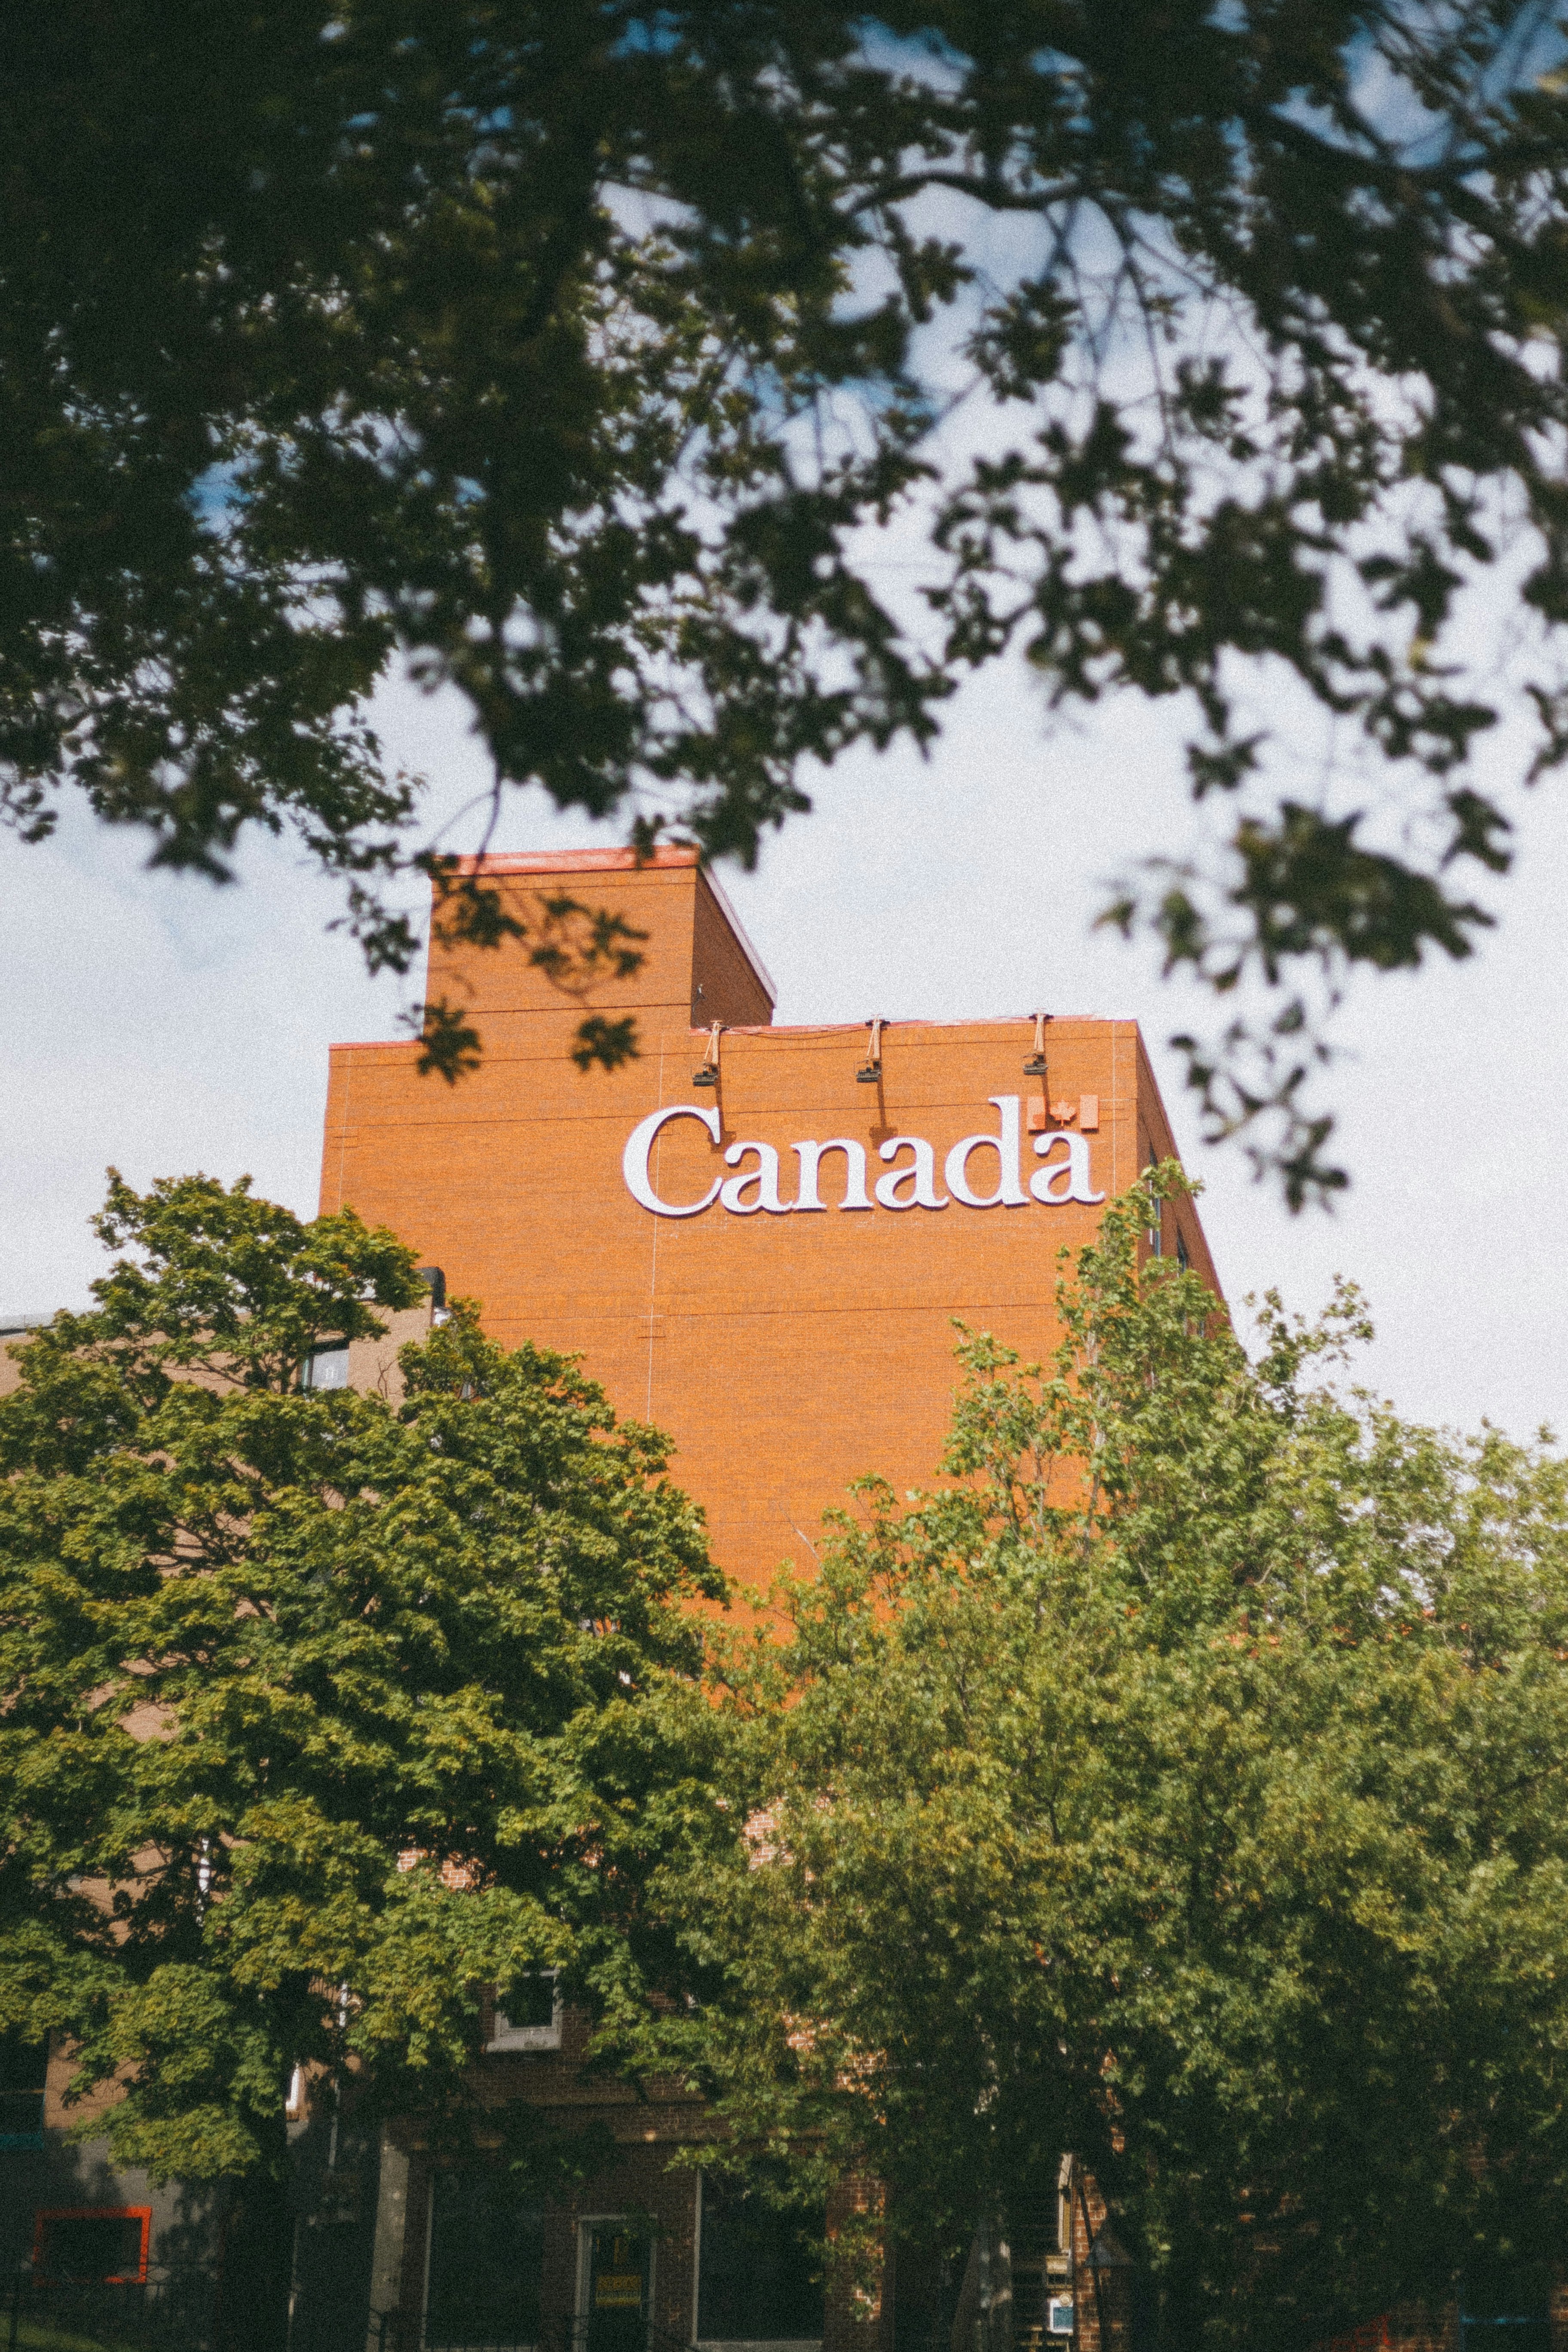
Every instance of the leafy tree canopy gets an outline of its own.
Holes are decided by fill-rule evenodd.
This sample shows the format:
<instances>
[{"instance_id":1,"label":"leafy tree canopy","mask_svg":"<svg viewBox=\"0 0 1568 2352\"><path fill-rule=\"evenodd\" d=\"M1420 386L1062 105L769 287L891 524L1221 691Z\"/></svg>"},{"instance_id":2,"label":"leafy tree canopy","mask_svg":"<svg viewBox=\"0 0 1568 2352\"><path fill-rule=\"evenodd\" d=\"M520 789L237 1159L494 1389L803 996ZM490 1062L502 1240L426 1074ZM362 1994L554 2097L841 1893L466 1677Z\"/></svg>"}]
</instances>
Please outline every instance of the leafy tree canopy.
<instances>
[{"instance_id":1,"label":"leafy tree canopy","mask_svg":"<svg viewBox=\"0 0 1568 2352\"><path fill-rule=\"evenodd\" d=\"M1532 774L1568 749L1560 630L1568 603L1561 326L1568 296L1568 84L1556 12L1542 0L893 1L872 11L772 0L535 5L533 0L59 1L12 26L0 111L1 777L11 820L37 838L68 782L107 820L147 829L159 862L223 874L247 824L288 830L340 875L373 963L407 964L415 943L381 887L421 845L413 783L384 767L365 701L391 663L463 693L503 787L537 782L562 806L681 824L711 854L753 857L761 831L806 804L801 770L858 741L929 740L954 680L1018 644L1057 705L1132 686L1187 711L1192 791L1234 800L1215 869L1158 868L1112 910L1223 992L1252 974L1278 991L1273 1023L1187 1052L1216 1132L1258 1118L1293 1201L1339 1179L1305 1096L1311 1012L1349 971L1467 953L1484 915L1466 878L1508 865L1507 813L1468 764L1503 704L1471 611L1479 583L1500 577L1523 640L1513 683L1533 719ZM1315 706L1393 786L1394 830L1369 828L1370 784L1341 807L1258 785L1281 696ZM889 601L879 527L894 525L911 592ZM977 440L953 407L977 388L995 411ZM471 891L448 919L494 925Z\"/></svg>"},{"instance_id":2,"label":"leafy tree canopy","mask_svg":"<svg viewBox=\"0 0 1568 2352\"><path fill-rule=\"evenodd\" d=\"M667 1441L615 1416L567 1359L491 1344L465 1307L401 1354L403 1396L300 1388L300 1360L322 1339L384 1328L375 1314L423 1296L409 1252L347 1213L303 1224L247 1192L194 1176L137 1194L115 1179L100 1231L128 1255L98 1285L92 1312L58 1318L20 1349L21 1383L0 1406L0 2026L72 2038L80 2092L115 2082L119 2096L81 2127L108 2137L114 2161L190 2181L282 2175L286 2085L296 2064L347 2074L385 2111L458 2112L481 1992L552 1967L575 2001L608 2016L669 1981L677 1948L643 1900L649 1871L717 1819L703 1780L713 1711L694 1696L706 1636L689 1601L722 1596L697 1510L666 1481Z\"/></svg>"},{"instance_id":3,"label":"leafy tree canopy","mask_svg":"<svg viewBox=\"0 0 1568 2352\"><path fill-rule=\"evenodd\" d=\"M1134 1260L1146 1210L1135 1195L1114 1206L1063 1293L1064 1346L1042 1372L971 1334L942 1491L904 1505L871 1485L812 1583L782 1588L788 1641L737 1681L731 1720L752 1806L752 1853L688 1895L690 1933L728 1981L703 2016L666 2028L743 2147L793 2147L802 2186L862 2165L891 2182L893 2226L912 2243L963 2249L976 2223L1053 2194L1062 2151L1079 2155L1109 2199L1114 2231L1154 2278L1171 2347L1304 2344L1414 2295L1444 2302L1466 2265L1541 2258L1560 2242L1568 2148L1560 2074L1568 2019L1568 1470L1551 1452L1439 1437L1324 1381L1324 1368L1363 1327L1353 1292L1309 1329L1268 1304L1251 1363L1196 1277Z\"/></svg>"}]
</instances>

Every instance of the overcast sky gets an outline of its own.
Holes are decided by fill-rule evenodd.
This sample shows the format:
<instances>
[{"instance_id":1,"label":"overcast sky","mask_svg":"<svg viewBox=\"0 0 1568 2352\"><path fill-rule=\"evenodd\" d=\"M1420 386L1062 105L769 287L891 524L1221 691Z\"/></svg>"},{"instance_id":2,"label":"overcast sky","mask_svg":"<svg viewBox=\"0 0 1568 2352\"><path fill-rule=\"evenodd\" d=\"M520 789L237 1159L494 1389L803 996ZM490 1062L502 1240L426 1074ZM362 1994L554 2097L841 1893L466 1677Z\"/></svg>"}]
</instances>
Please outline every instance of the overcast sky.
<instances>
[{"instance_id":1,"label":"overcast sky","mask_svg":"<svg viewBox=\"0 0 1568 2352\"><path fill-rule=\"evenodd\" d=\"M1469 964L1361 985L1339 1026L1346 1055L1326 1081L1354 1188L1332 1214L1289 1215L1276 1191L1254 1185L1240 1150L1201 1146L1166 1035L1205 1012L1162 985L1146 953L1089 931L1109 877L1151 847L1180 851L1192 835L1175 720L1131 703L1101 708L1079 730L1047 731L1038 699L1018 671L999 671L968 692L929 762L899 753L848 759L819 785L816 809L771 842L754 876L723 871L725 885L781 989L780 1021L978 1016L1035 1008L1134 1015L1142 1023L1187 1163L1207 1187L1201 1212L1230 1298L1272 1285L1311 1311L1342 1270L1366 1289L1379 1330L1364 1376L1411 1416L1472 1426L1485 1414L1518 1434L1568 1420L1560 1244L1568 1218L1568 954L1560 903L1568 861L1568 785L1549 783L1524 807L1515 876L1490 892L1503 922ZM0 1311L81 1304L104 1259L86 1223L111 1160L134 1182L198 1168L227 1179L249 1171L263 1192L313 1213L329 1042L394 1034L400 984L367 982L352 942L326 933L334 897L281 849L258 845L235 888L146 875L139 845L74 818L42 849L0 838L10 1085L0 1180ZM395 751L431 776L433 809L458 811L483 777L457 711L398 690L380 714ZM593 837L590 827L520 796L498 847L569 846Z\"/></svg>"}]
</instances>

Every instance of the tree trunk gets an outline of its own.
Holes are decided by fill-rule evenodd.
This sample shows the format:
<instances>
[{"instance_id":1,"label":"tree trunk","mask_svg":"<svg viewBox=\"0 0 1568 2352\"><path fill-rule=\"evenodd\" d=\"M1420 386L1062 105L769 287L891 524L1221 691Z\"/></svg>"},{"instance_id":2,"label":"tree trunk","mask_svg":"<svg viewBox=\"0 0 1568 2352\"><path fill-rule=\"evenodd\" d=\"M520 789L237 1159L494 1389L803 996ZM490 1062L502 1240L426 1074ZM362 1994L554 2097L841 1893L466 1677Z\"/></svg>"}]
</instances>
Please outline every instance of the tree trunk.
<instances>
[{"instance_id":1,"label":"tree trunk","mask_svg":"<svg viewBox=\"0 0 1568 2352\"><path fill-rule=\"evenodd\" d=\"M286 2352L293 2263L294 2217L289 2191L289 2164L284 2117L279 2115L275 2143L262 2165L236 2183L222 2229L214 2329L214 2352Z\"/></svg>"}]
</instances>

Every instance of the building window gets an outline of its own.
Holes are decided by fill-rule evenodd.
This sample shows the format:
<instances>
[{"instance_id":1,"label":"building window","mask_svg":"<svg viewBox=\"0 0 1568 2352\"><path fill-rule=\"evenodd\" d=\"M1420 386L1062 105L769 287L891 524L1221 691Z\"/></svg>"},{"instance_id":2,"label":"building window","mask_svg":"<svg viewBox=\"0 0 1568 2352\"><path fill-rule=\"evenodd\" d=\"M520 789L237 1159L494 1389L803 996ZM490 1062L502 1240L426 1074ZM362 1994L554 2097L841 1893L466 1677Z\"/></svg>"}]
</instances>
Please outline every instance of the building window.
<instances>
[{"instance_id":1,"label":"building window","mask_svg":"<svg viewBox=\"0 0 1568 2352\"><path fill-rule=\"evenodd\" d=\"M701 2345L819 2344L823 2336L825 2304L820 2242L825 2221L821 2214L804 2218L705 2175L700 2179L697 2337Z\"/></svg>"},{"instance_id":2,"label":"building window","mask_svg":"<svg viewBox=\"0 0 1568 2352\"><path fill-rule=\"evenodd\" d=\"M44 2105L48 2042L34 2041L15 2032L0 2035L0 2149L36 2149L43 2147Z\"/></svg>"},{"instance_id":3,"label":"building window","mask_svg":"<svg viewBox=\"0 0 1568 2352\"><path fill-rule=\"evenodd\" d=\"M543 2240L542 2213L503 2175L442 2171L437 2174L432 2189L425 2336L427 2347L531 2347L539 2339Z\"/></svg>"},{"instance_id":4,"label":"building window","mask_svg":"<svg viewBox=\"0 0 1568 2352\"><path fill-rule=\"evenodd\" d=\"M486 2047L492 2052L560 2049L563 2006L560 1995L558 1971L550 1969L532 1972L521 1979L508 1995L508 2008L495 2010L491 2036Z\"/></svg>"},{"instance_id":5,"label":"building window","mask_svg":"<svg viewBox=\"0 0 1568 2352\"><path fill-rule=\"evenodd\" d=\"M343 1390L349 1385L349 1342L345 1340L328 1343L315 1349L306 1360L301 1371L301 1387L308 1391Z\"/></svg>"},{"instance_id":6,"label":"building window","mask_svg":"<svg viewBox=\"0 0 1568 2352\"><path fill-rule=\"evenodd\" d=\"M1184 1274L1190 1270L1190 1255L1184 1237L1178 1229L1175 1255L1179 1271Z\"/></svg>"},{"instance_id":7,"label":"building window","mask_svg":"<svg viewBox=\"0 0 1568 2352\"><path fill-rule=\"evenodd\" d=\"M1550 2321L1551 2276L1547 2264L1500 2263L1468 2266L1461 2283L1459 2342L1463 2352L1550 2352L1552 2332Z\"/></svg>"},{"instance_id":8,"label":"building window","mask_svg":"<svg viewBox=\"0 0 1568 2352\"><path fill-rule=\"evenodd\" d=\"M149 2207L99 2207L38 2210L35 2219L33 2265L35 2277L46 2284L142 2284L146 2280L151 2215Z\"/></svg>"}]
</instances>

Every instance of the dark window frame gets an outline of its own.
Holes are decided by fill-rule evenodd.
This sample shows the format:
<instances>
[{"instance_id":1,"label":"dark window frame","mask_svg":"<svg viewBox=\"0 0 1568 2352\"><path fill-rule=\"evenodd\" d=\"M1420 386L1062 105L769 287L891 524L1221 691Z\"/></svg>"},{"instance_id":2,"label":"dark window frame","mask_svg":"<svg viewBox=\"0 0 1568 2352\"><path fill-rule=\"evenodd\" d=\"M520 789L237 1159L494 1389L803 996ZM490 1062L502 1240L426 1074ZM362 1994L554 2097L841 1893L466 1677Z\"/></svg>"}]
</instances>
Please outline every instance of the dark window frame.
<instances>
[{"instance_id":1,"label":"dark window frame","mask_svg":"<svg viewBox=\"0 0 1568 2352\"><path fill-rule=\"evenodd\" d=\"M35 2210L33 2244L33 2273L36 2280L43 2284L64 2283L52 2281L44 2264L48 2223L79 2221L133 2221L140 2223L140 2246L136 2271L106 2273L97 2284L145 2285L148 2270L152 2207L144 2205L97 2205Z\"/></svg>"},{"instance_id":2,"label":"dark window frame","mask_svg":"<svg viewBox=\"0 0 1568 2352\"><path fill-rule=\"evenodd\" d=\"M348 1387L349 1341L345 1339L339 1340L327 1339L318 1344L306 1357L300 1370L300 1388L303 1392L312 1393L339 1391ZM342 1378L324 1380L318 1375L317 1366L330 1360L335 1369L342 1364Z\"/></svg>"},{"instance_id":3,"label":"dark window frame","mask_svg":"<svg viewBox=\"0 0 1568 2352\"><path fill-rule=\"evenodd\" d=\"M513 2018L497 2000L492 2008L489 2033L484 2047L487 2054L501 2055L559 2051L562 2046L564 2007L558 1968L546 1968L526 1972L537 1983L550 1987L550 2019L526 2023Z\"/></svg>"}]
</instances>

